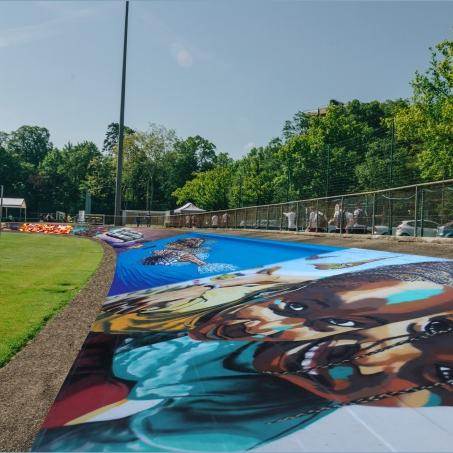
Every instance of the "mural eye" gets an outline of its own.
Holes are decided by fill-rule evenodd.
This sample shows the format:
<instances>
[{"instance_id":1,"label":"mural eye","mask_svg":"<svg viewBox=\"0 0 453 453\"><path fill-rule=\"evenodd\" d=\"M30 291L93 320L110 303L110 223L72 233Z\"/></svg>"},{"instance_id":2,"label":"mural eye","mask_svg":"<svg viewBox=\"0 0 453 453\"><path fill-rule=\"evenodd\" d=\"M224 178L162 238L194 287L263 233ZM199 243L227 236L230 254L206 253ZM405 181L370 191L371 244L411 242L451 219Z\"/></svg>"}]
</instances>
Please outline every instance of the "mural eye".
<instances>
[{"instance_id":1,"label":"mural eye","mask_svg":"<svg viewBox=\"0 0 453 453\"><path fill-rule=\"evenodd\" d=\"M329 319L326 321L330 324L339 326L344 327L353 327L357 326L357 323L353 321L349 320L345 320L332 318L333 319Z\"/></svg>"},{"instance_id":2,"label":"mural eye","mask_svg":"<svg viewBox=\"0 0 453 453\"><path fill-rule=\"evenodd\" d=\"M441 379L442 380L446 382L452 382L453 380L453 368L447 365L444 365L440 364L436 366L438 374Z\"/></svg>"},{"instance_id":3,"label":"mural eye","mask_svg":"<svg viewBox=\"0 0 453 453\"><path fill-rule=\"evenodd\" d=\"M299 312L305 310L306 308L306 306L300 303L294 302L292 302L287 304L287 308L288 308L291 310Z\"/></svg>"},{"instance_id":4,"label":"mural eye","mask_svg":"<svg viewBox=\"0 0 453 453\"><path fill-rule=\"evenodd\" d=\"M453 322L448 319L444 318L439 318L441 319L436 319L431 321L427 323L424 329L428 334L433 335L438 334L436 333L446 332L453 329Z\"/></svg>"}]
</instances>

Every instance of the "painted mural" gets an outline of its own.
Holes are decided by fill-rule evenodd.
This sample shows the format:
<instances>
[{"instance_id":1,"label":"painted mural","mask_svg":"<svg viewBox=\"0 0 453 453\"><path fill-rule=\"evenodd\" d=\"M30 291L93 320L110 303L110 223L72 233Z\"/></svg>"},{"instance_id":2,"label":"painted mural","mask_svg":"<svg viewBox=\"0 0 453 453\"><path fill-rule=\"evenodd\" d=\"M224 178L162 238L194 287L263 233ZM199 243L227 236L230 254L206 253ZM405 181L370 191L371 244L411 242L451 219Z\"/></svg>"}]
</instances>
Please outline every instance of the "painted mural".
<instances>
[{"instance_id":1,"label":"painted mural","mask_svg":"<svg viewBox=\"0 0 453 453\"><path fill-rule=\"evenodd\" d=\"M346 249L190 233L179 235L153 229L153 237L141 242L128 234L118 252L117 269L110 293L35 441L33 451L264 451L266 445L280 451L298 451L315 426L336 430L321 423L346 407L387 408L400 412L409 408L446 407L453 405L453 349L451 345L453 326L453 261L434 258L356 249ZM324 447L323 435L319 436L318 452ZM366 443L360 451L376 450ZM327 451L349 450L332 446Z\"/></svg>"}]
</instances>

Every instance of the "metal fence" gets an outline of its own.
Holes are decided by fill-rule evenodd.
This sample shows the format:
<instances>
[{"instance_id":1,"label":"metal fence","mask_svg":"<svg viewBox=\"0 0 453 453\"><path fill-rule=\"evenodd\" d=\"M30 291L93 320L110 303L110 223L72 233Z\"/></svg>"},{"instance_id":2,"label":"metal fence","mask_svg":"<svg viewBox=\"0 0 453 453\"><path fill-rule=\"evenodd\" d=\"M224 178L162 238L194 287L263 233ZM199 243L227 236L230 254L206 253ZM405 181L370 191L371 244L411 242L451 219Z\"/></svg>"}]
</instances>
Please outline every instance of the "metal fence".
<instances>
[{"instance_id":1,"label":"metal fence","mask_svg":"<svg viewBox=\"0 0 453 453\"><path fill-rule=\"evenodd\" d=\"M245 229L279 231L335 233L346 234L391 235L401 236L453 238L453 179L440 181L358 193L317 198L281 203L212 211L195 214L166 215L141 211L128 212L117 219L120 224L127 225L187 228L212 228ZM86 216L85 223L95 225L115 225L114 215L90 214ZM31 216L28 221L43 221L42 215ZM77 215L68 217L65 223L77 222Z\"/></svg>"},{"instance_id":2,"label":"metal fence","mask_svg":"<svg viewBox=\"0 0 453 453\"><path fill-rule=\"evenodd\" d=\"M159 220L158 224L171 227L220 228L325 232L335 232L345 234L362 234L430 237L453 237L453 179L442 181L359 193L295 201L286 203L272 204L206 212L199 214L191 214L171 215Z\"/></svg>"}]
</instances>

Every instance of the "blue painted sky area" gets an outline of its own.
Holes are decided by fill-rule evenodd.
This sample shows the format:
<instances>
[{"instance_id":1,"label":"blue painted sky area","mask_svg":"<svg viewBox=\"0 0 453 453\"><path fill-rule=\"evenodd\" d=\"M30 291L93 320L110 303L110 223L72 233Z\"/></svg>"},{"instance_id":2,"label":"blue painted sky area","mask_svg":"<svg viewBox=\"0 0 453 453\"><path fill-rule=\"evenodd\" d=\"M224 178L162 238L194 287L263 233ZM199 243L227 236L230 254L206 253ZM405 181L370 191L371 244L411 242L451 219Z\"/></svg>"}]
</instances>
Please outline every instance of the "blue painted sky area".
<instances>
[{"instance_id":1,"label":"blue painted sky area","mask_svg":"<svg viewBox=\"0 0 453 453\"><path fill-rule=\"evenodd\" d=\"M334 247L324 245L306 244L254 239L195 233L188 233L145 243L142 247L119 251L114 279L108 296L110 296L190 281L194 284L198 282L209 282L211 276L238 272L244 275L254 274L273 268L273 274L289 277L303 276L304 279L315 280L340 274L367 270L382 266L400 265L414 263L445 261L439 258L415 255L399 254L381 251ZM203 238L202 250L195 250L194 255L207 264L200 266L188 261L144 266L143 261L157 250L164 250L167 244L185 238ZM391 303L398 303L403 299L392 301ZM421 293L417 296L427 297Z\"/></svg>"},{"instance_id":2,"label":"blue painted sky area","mask_svg":"<svg viewBox=\"0 0 453 453\"><path fill-rule=\"evenodd\" d=\"M357 98L363 101L408 97L412 93L409 83L416 69L423 70L429 62L429 47L452 35L453 2L373 2L233 1L181 1L131 1L126 112L126 124L142 130L151 122L175 128L179 136L199 134L213 141L219 149L237 158L254 145L260 145L280 134L283 123L297 111L315 109L333 98L343 101ZM34 124L49 127L54 145L61 146L68 141L92 140L101 146L107 124L118 120L124 2L118 1L36 2L4 1L0 3L0 130L11 131L24 124Z\"/></svg>"},{"instance_id":3,"label":"blue painted sky area","mask_svg":"<svg viewBox=\"0 0 453 453\"><path fill-rule=\"evenodd\" d=\"M335 247L295 244L273 241L265 241L188 233L172 237L145 243L142 248L131 249L118 253L115 275L109 294L109 296L196 279L254 268L259 268L277 262L319 255L342 249ZM169 264L144 265L142 261L156 250L163 250L167 244L177 240L192 237L205 239L201 252L194 253L205 265L199 266L191 262L182 262Z\"/></svg>"}]
</instances>

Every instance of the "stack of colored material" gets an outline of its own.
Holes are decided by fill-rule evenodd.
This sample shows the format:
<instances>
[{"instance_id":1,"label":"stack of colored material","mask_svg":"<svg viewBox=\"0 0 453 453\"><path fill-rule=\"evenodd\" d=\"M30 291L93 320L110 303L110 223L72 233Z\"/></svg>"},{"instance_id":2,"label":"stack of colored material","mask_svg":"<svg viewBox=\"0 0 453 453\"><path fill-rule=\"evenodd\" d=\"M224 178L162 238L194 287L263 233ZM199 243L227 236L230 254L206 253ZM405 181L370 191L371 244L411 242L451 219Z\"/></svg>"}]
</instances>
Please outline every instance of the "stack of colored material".
<instances>
[{"instance_id":1,"label":"stack of colored material","mask_svg":"<svg viewBox=\"0 0 453 453\"><path fill-rule=\"evenodd\" d=\"M31 224L24 223L19 229L19 231L26 232L40 233L49 234L71 234L73 228L71 225L57 224L35 223L29 223Z\"/></svg>"}]
</instances>

